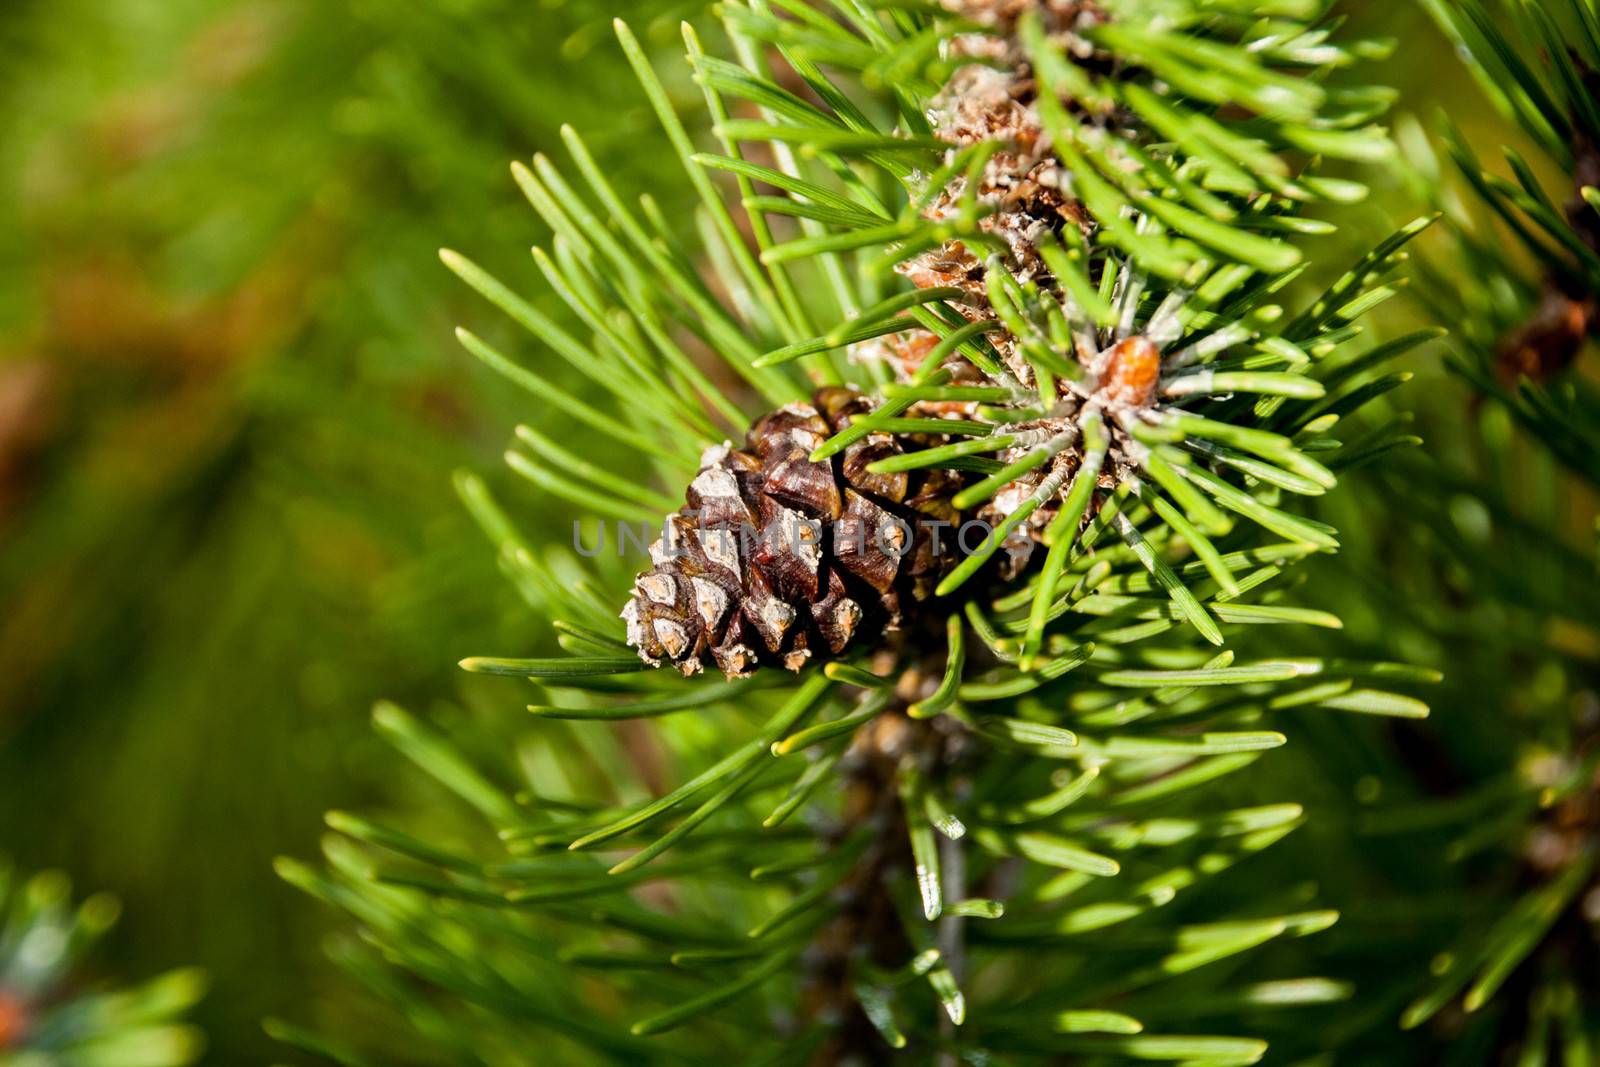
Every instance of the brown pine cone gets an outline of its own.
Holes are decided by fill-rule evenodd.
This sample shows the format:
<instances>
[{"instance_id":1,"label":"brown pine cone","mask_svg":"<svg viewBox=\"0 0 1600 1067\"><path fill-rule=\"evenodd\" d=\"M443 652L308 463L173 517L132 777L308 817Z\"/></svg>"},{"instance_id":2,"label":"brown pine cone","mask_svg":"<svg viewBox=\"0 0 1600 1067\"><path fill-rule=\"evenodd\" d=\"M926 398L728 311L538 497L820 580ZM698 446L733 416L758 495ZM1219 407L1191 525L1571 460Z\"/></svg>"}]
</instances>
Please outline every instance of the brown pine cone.
<instances>
[{"instance_id":1,"label":"brown pine cone","mask_svg":"<svg viewBox=\"0 0 1600 1067\"><path fill-rule=\"evenodd\" d=\"M958 558L956 532L960 519L949 499L966 483L962 475L938 468L877 475L865 469L876 460L939 442L930 438L871 434L826 460L812 463L808 455L857 416L873 410L873 401L846 387L825 387L815 394L812 405L794 403L762 417L749 432L744 449L734 450L729 442L707 451L687 494L687 508L668 518L663 537L651 546L652 569L639 575L623 615L630 642L644 660L657 665L664 656L686 676L699 672L708 654L729 678L747 675L764 662L799 670L810 657L837 657L862 630L877 640L885 629L898 629L907 606L926 597Z\"/></svg>"}]
</instances>

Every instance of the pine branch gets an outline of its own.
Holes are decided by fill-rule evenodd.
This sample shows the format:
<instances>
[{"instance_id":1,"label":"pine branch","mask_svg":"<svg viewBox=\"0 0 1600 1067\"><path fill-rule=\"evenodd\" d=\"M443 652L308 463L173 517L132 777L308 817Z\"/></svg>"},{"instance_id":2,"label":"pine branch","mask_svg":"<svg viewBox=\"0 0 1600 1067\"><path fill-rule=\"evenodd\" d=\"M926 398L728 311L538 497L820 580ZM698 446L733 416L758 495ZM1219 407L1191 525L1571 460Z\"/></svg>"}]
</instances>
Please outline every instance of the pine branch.
<instances>
[{"instance_id":1,"label":"pine branch","mask_svg":"<svg viewBox=\"0 0 1600 1067\"><path fill-rule=\"evenodd\" d=\"M1418 296L1432 318L1455 333L1448 365L1465 383L1475 406L1465 413L1452 393L1429 426L1436 458L1397 455L1370 479L1376 488L1351 514L1379 533L1345 574L1361 580L1349 596L1386 619L1381 631L1347 635L1345 647L1360 655L1400 645L1433 650L1422 659L1446 670L1439 702L1471 713L1471 737L1402 728L1387 773L1331 765L1330 773L1368 776L1393 799L1359 813L1352 828L1370 839L1331 862L1355 862L1354 885L1404 858L1430 875L1388 886L1373 905L1412 924L1408 951L1435 964L1374 977L1369 998L1410 1030L1408 1050L1374 1051L1374 1061L1413 1062L1449 1047L1472 1047L1484 1062L1582 1062L1597 1050L1576 1006L1592 993L1599 956L1582 901L1593 895L1596 797L1593 717L1578 711L1595 693L1592 508L1582 503L1583 484L1595 481L1593 430L1600 412L1579 368L1589 343L1596 280L1592 193L1597 41L1593 11L1585 4L1554 2L1491 7L1472 0L1440 0L1426 5L1494 104L1548 158L1531 162L1504 148L1509 179L1486 170L1481 152L1445 119L1440 136L1467 195L1461 198L1418 125L1402 130L1412 188L1446 212L1445 246L1423 250ZM1565 174L1566 188L1550 192L1534 170Z\"/></svg>"},{"instance_id":2,"label":"pine branch","mask_svg":"<svg viewBox=\"0 0 1600 1067\"><path fill-rule=\"evenodd\" d=\"M1600 27L1588 5L1557 0L1509 7L1505 26L1479 0L1429 0L1428 11L1456 45L1492 103L1529 137L1567 178L1567 188L1550 193L1516 149L1501 147L1512 180L1487 171L1466 139L1447 122L1442 126L1445 149L1487 218L1457 209L1453 217L1454 266L1465 260L1467 285L1448 284L1432 269L1430 298L1443 314L1467 323L1466 350L1454 366L1480 393L1505 405L1529 433L1537 434L1569 468L1593 484L1600 484L1594 431L1600 411L1592 390L1566 373L1588 345L1597 327L1595 308L1600 281L1600 104L1595 103L1600 65ZM1445 201L1430 147L1418 136L1412 154L1424 192L1442 205ZM1536 266L1531 277L1510 259L1489 231L1497 221Z\"/></svg>"},{"instance_id":3,"label":"pine branch","mask_svg":"<svg viewBox=\"0 0 1600 1067\"><path fill-rule=\"evenodd\" d=\"M1271 720L1287 706L1415 718L1426 706L1386 687L1430 680L1390 666L1301 657L1240 659L1231 647L1257 626L1339 626L1335 616L1283 602L1273 588L1288 568L1339 546L1334 529L1290 510L1282 495L1321 496L1341 469L1378 453L1325 435L1379 393L1352 373L1403 353L1406 343L1348 355L1354 320L1395 293L1402 247L1428 220L1403 228L1293 314L1280 302L1303 268L1301 204L1359 197L1360 185L1295 168L1302 152L1366 162L1385 155L1379 92L1326 90L1312 74L1376 49L1336 45L1293 13L1260 22L1247 7L1068 3L898 5L753 1L723 9L735 65L684 39L720 152L701 152L676 100L624 25L618 38L701 201L692 247L646 201L630 204L574 131L565 131L576 178L541 157L514 177L559 241L538 265L591 340L570 334L457 254L445 263L602 389L628 401L619 415L578 408L582 421L670 476L658 490L528 429L513 466L553 496L629 517L689 484L687 507L669 520L616 630L629 561L526 545L475 481L463 483L474 511L571 656L471 658L466 669L539 684L537 765L489 774L421 722L387 707L379 723L410 759L482 817L476 845L445 849L394 828L341 816L325 873L285 863L285 877L355 916L381 957L423 984L395 982L366 951L346 962L380 996L486 1060L498 1036L473 1034L468 1020L486 1009L512 1028L635 1062L735 1054L782 1034L776 1061L823 1062L1003 1053L1037 1060L1071 1052L1244 1063L1266 1050L1255 1038L1151 1033L1114 1005L1201 998L1218 963L1330 925L1325 910L1195 922L1174 904L1299 826L1300 806L1214 807L1210 791L1288 740ZM707 535L852 516L872 534L917 514L985 518L994 535L941 556L909 522L899 556L871 538L852 556L836 532L760 547ZM467 349L548 403L560 388L465 334ZM571 760L605 768L605 795L561 789ZM566 969L604 973L607 999L573 997ZM1085 952L1126 953L1114 981L1079 969ZM548 721L654 719L641 735ZM772 407L734 448L717 426ZM737 1003L758 997L781 1007L775 1023ZM663 757L681 773L646 789ZM1019 950L1060 979L1040 985Z\"/></svg>"}]
</instances>

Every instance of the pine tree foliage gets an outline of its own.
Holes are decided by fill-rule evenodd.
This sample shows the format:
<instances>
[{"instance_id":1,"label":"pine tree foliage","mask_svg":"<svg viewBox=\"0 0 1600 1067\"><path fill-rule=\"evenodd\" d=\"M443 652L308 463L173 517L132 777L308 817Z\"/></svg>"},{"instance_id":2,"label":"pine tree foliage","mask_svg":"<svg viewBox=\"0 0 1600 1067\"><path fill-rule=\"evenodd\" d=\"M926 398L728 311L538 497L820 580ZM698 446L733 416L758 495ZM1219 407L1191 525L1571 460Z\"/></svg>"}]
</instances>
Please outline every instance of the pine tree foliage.
<instances>
[{"instance_id":1,"label":"pine tree foliage","mask_svg":"<svg viewBox=\"0 0 1600 1067\"><path fill-rule=\"evenodd\" d=\"M204 1046L200 1033L182 1019L205 992L205 979L193 970L178 970L130 988L102 988L88 981L84 956L118 919L119 906L113 898L98 894L74 905L69 880L58 871L23 877L8 866L0 866L0 1063L8 1067L183 1067L197 1060Z\"/></svg>"},{"instance_id":2,"label":"pine tree foliage","mask_svg":"<svg viewBox=\"0 0 1600 1067\"><path fill-rule=\"evenodd\" d=\"M1338 915L1290 893L1236 893L1222 875L1299 827L1304 811L1292 798L1250 802L1252 776L1300 708L1415 718L1427 708L1407 691L1436 675L1378 658L1242 657L1263 625L1293 633L1340 626L1338 617L1294 601L1284 577L1305 557L1338 549L1335 530L1295 513L1294 498L1322 496L1345 471L1409 442L1395 425L1337 438L1356 411L1400 382L1363 375L1435 335L1428 330L1362 350L1357 319L1393 294L1411 223L1311 295L1295 284L1327 223L1300 214L1304 204L1359 198L1358 182L1320 172L1320 158L1368 162L1384 157L1383 90L1329 87L1322 76L1383 46L1337 43L1315 4L1029 3L754 2L723 7L728 59L711 56L688 25L683 40L715 148L697 145L697 124L621 23L618 39L701 199L689 239L650 197L626 197L577 131L564 130L570 170L541 155L512 174L555 237L534 261L584 330L574 333L455 251L444 263L613 401L588 405L548 373L463 329L462 345L548 406L559 406L586 427L573 441L522 426L507 462L545 494L597 516L659 524L723 440L741 440L753 418L839 384L860 386L869 409L823 435L798 460L822 466L873 437L915 445L874 461L877 473L941 469L961 476L956 508L995 507L997 535L962 556L889 640L857 642L743 678L681 677L638 658L617 618L640 561L528 542L475 476L458 485L532 609L553 625L565 657L468 659L468 671L531 680L541 694L511 746L463 721L444 732L388 704L376 713L379 732L480 820L448 842L354 814L331 815L326 870L284 860L281 874L357 918L361 938L336 944L338 960L424 1039L389 1043L380 1060L490 1064L547 1041L555 1061L873 1062L900 1048L921 1061L1046 1062L1071 1054L1218 1065L1257 1062L1269 1031L1304 1049L1306 1037L1265 1009L1343 998L1344 985L1311 975L1263 985L1245 960L1260 948L1323 931ZM277 1023L284 1039L343 1063L370 1062L358 1047ZM620 470L590 457L607 450L630 457Z\"/></svg>"},{"instance_id":3,"label":"pine tree foliage","mask_svg":"<svg viewBox=\"0 0 1600 1067\"><path fill-rule=\"evenodd\" d=\"M1547 158L1530 160L1508 146L1498 167L1445 118L1437 129L1451 168L1442 167L1423 128L1413 124L1402 137L1410 189L1447 210L1440 243L1417 259L1421 306L1451 332L1446 363L1470 389L1466 396L1447 391L1425 425L1428 453L1398 455L1371 479L1375 492L1353 494L1346 520L1372 532L1348 562L1347 618L1357 619L1338 643L1343 655L1402 648L1407 662L1440 667L1445 680L1433 703L1452 710L1432 729L1403 730L1380 748L1316 744L1329 782L1357 783L1348 836L1322 835L1343 888L1369 902L1375 918L1344 963L1365 972L1362 997L1407 1033L1342 1031L1364 1063L1587 1064L1600 1057L1595 994L1600 954L1600 882L1594 866L1600 851L1600 671L1600 552L1595 515L1597 395L1586 371L1596 297L1594 187L1596 24L1591 4L1558 0L1491 7L1469 0L1440 0L1428 7L1491 99ZM1396 969L1389 961L1410 956L1415 965Z\"/></svg>"},{"instance_id":4,"label":"pine tree foliage","mask_svg":"<svg viewBox=\"0 0 1600 1067\"><path fill-rule=\"evenodd\" d=\"M1507 4L1498 12L1480 2L1429 3L1429 9L1457 46L1491 103L1523 132L1545 158L1530 160L1508 145L1498 149L1511 176L1492 173L1447 118L1442 121L1445 149L1467 187L1473 209L1458 206L1452 221L1457 253L1441 263L1429 287L1440 321L1459 323L1466 350L1457 366L1481 391L1502 401L1515 419L1588 483L1600 485L1600 396L1582 376L1565 374L1596 327L1596 293L1600 293L1600 69L1600 18L1585 2ZM1439 165L1422 153L1417 160L1441 204ZM1524 254L1532 269L1509 257L1504 238ZM1538 176L1553 169L1562 177L1558 186Z\"/></svg>"}]
</instances>

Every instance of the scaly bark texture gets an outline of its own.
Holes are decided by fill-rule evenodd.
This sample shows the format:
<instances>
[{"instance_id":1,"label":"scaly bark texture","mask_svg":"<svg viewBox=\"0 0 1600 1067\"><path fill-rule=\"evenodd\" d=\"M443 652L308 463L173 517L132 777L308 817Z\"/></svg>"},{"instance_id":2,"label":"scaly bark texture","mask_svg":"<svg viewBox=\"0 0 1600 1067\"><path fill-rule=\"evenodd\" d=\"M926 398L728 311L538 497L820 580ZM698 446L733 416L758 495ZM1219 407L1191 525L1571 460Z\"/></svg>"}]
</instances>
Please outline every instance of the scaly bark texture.
<instances>
[{"instance_id":1,"label":"scaly bark texture","mask_svg":"<svg viewBox=\"0 0 1600 1067\"><path fill-rule=\"evenodd\" d=\"M945 6L989 30L955 38L955 57L973 60L957 69L934 101L929 115L936 135L957 150L988 140L1001 143L970 188L967 176L958 176L935 194L925 214L936 221L959 213L963 200L974 197L987 211L980 228L1002 239L1007 247L1006 266L1019 281L1049 282L1048 272L1037 248L1042 236L1071 227L1087 235L1095 225L1083 206L1065 192L1065 174L1050 148L1036 106L1036 85L1029 63L1015 34L1017 21L1026 11L1038 10L1051 37L1075 60L1088 66L1103 60L1076 31L1103 21L1106 15L1093 3L1028 0L946 0ZM965 313L974 319L995 317L987 302L984 260L962 242L954 241L906 260L898 269L920 288L954 286L973 294ZM1018 353L1015 339L998 333L990 339L1012 373L1023 383L1032 382L1032 371Z\"/></svg>"}]
</instances>

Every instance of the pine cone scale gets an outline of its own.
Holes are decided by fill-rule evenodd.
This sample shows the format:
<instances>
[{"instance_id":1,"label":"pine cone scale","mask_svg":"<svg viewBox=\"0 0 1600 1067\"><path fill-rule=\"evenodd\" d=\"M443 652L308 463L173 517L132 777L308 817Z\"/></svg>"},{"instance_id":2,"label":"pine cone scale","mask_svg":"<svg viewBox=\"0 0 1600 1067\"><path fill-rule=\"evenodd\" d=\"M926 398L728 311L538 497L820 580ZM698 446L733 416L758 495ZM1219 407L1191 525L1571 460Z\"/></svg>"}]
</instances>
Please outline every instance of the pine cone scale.
<instances>
[{"instance_id":1,"label":"pine cone scale","mask_svg":"<svg viewBox=\"0 0 1600 1067\"><path fill-rule=\"evenodd\" d=\"M852 444L838 457L818 462L810 454L854 417L872 411L872 403L854 390L831 387L818 391L811 405L791 404L758 420L741 450L727 444L708 450L686 496L686 508L669 519L666 538L652 547L652 569L639 575L624 613L629 642L646 662L669 661L687 676L699 672L709 658L727 677L745 676L765 661L797 670L816 655L841 655L870 618L891 629L899 624L904 603L929 596L940 572L955 560L953 548L941 553L925 523L954 521L957 514L949 498L965 484L959 475L939 470L880 474L866 469L873 463L916 444L877 434Z\"/></svg>"}]
</instances>

